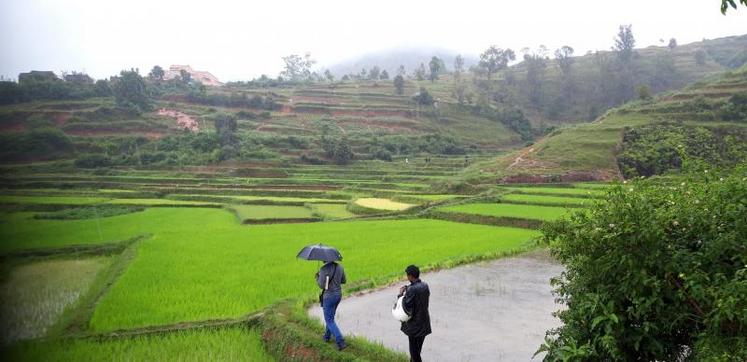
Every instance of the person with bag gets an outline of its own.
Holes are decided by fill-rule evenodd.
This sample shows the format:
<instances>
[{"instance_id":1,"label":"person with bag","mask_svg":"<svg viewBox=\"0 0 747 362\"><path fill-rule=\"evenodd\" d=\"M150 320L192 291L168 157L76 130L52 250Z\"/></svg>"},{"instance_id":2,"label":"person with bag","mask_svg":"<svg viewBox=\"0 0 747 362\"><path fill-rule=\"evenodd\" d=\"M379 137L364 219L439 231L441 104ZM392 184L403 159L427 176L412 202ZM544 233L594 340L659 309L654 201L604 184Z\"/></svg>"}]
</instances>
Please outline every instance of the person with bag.
<instances>
[{"instance_id":1,"label":"person with bag","mask_svg":"<svg viewBox=\"0 0 747 362\"><path fill-rule=\"evenodd\" d=\"M344 269L341 264L331 261L324 264L316 274L316 280L319 287L322 291L319 297L323 312L325 324L325 332L322 339L328 343L333 335L339 351L347 347L343 336L335 321L335 314L342 297L342 284L346 284L346 277Z\"/></svg>"},{"instance_id":2,"label":"person with bag","mask_svg":"<svg viewBox=\"0 0 747 362\"><path fill-rule=\"evenodd\" d=\"M428 308L430 292L428 285L420 280L420 272L418 266L411 265L406 268L405 272L410 285L404 286L400 289L399 297L402 297L401 301L402 309L410 317L401 322L401 331L408 336L409 341L410 361L415 362L422 362L421 356L420 356L424 342L426 336L432 333Z\"/></svg>"}]
</instances>

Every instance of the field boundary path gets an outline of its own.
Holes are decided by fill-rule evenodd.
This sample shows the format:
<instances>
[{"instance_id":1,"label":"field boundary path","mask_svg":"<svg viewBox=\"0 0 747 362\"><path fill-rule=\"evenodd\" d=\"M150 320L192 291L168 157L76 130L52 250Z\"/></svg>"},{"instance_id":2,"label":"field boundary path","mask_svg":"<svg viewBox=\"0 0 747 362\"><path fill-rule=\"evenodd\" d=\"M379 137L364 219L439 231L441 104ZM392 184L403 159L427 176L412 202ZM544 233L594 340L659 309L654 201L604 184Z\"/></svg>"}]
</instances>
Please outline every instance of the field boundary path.
<instances>
[{"instance_id":1,"label":"field boundary path","mask_svg":"<svg viewBox=\"0 0 747 362\"><path fill-rule=\"evenodd\" d=\"M429 284L431 290L430 309L434 333L426 339L423 356L428 361L528 361L543 341L547 330L559 326L560 322L551 313L563 307L556 303L551 291L550 278L560 275L564 268L550 258L546 250L538 250L524 254L425 274L421 278ZM363 337L396 351L407 352L407 338L399 330L399 324L391 315L390 310L400 286L407 283L401 282L386 288L347 298L340 304L337 321L344 333ZM308 311L311 316L321 321L321 309L314 305ZM540 355L534 360L542 360Z\"/></svg>"}]
</instances>

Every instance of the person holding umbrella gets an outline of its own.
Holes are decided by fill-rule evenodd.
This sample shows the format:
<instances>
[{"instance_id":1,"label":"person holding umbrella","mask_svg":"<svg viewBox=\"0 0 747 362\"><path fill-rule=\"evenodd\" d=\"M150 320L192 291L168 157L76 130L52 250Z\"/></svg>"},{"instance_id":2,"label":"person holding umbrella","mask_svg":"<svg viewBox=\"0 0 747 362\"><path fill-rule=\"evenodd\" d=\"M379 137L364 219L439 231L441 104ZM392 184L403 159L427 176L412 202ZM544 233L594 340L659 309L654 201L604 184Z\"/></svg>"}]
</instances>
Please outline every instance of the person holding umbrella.
<instances>
[{"instance_id":1,"label":"person holding umbrella","mask_svg":"<svg viewBox=\"0 0 747 362\"><path fill-rule=\"evenodd\" d=\"M335 321L335 316L337 308L342 298L342 284L346 284L346 276L343 266L336 261L342 261L342 255L334 248L319 244L306 247L299 252L298 257L307 260L318 260L326 262L315 275L317 284L322 291L319 297L323 312L325 324L325 331L323 338L326 343L334 337L339 351L347 347L343 336Z\"/></svg>"}]
</instances>

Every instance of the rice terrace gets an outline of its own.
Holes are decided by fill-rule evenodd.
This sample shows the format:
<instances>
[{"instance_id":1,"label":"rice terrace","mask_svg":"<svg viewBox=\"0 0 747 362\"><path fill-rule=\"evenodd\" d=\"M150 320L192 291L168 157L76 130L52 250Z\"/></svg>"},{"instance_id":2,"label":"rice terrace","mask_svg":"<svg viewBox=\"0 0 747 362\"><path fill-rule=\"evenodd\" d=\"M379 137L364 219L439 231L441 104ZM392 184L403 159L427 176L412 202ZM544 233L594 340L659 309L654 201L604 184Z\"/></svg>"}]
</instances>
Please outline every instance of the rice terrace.
<instances>
[{"instance_id":1,"label":"rice terrace","mask_svg":"<svg viewBox=\"0 0 747 362\"><path fill-rule=\"evenodd\" d=\"M178 6L137 0L134 7L75 0L66 5L14 0L0 4L0 38L7 47L0 59L0 345L5 361L747 361L747 29L745 0L662 4L638 1L619 4L620 11L543 1L533 5L419 2L370 4L295 2L247 4L186 2ZM660 16L677 11L680 22ZM449 34L432 25L449 24Z\"/></svg>"}]
</instances>

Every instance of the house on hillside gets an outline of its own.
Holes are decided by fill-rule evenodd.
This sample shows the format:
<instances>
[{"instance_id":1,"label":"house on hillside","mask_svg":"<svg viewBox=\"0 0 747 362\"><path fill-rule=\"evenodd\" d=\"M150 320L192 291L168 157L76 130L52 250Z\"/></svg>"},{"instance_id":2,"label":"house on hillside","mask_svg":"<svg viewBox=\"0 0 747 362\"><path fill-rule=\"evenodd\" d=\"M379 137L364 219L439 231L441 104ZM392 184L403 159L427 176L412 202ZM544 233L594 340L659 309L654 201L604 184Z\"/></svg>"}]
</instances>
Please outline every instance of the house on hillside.
<instances>
[{"instance_id":1,"label":"house on hillside","mask_svg":"<svg viewBox=\"0 0 747 362\"><path fill-rule=\"evenodd\" d=\"M175 79L179 79L181 76L181 72L182 70L190 74L192 80L199 82L207 86L213 86L215 87L223 85L217 78L209 72L205 71L198 71L194 70L188 65L171 65L165 73L164 78L166 80Z\"/></svg>"},{"instance_id":2,"label":"house on hillside","mask_svg":"<svg viewBox=\"0 0 747 362\"><path fill-rule=\"evenodd\" d=\"M60 80L55 74L54 72L50 71L34 71L36 70L24 73L19 73L18 79L18 83L21 84L29 82L54 81Z\"/></svg>"},{"instance_id":3,"label":"house on hillside","mask_svg":"<svg viewBox=\"0 0 747 362\"><path fill-rule=\"evenodd\" d=\"M64 74L63 78L67 82L69 82L79 84L93 84L94 82L92 78L86 74L84 73L72 72L74 73L68 74Z\"/></svg>"}]
</instances>

